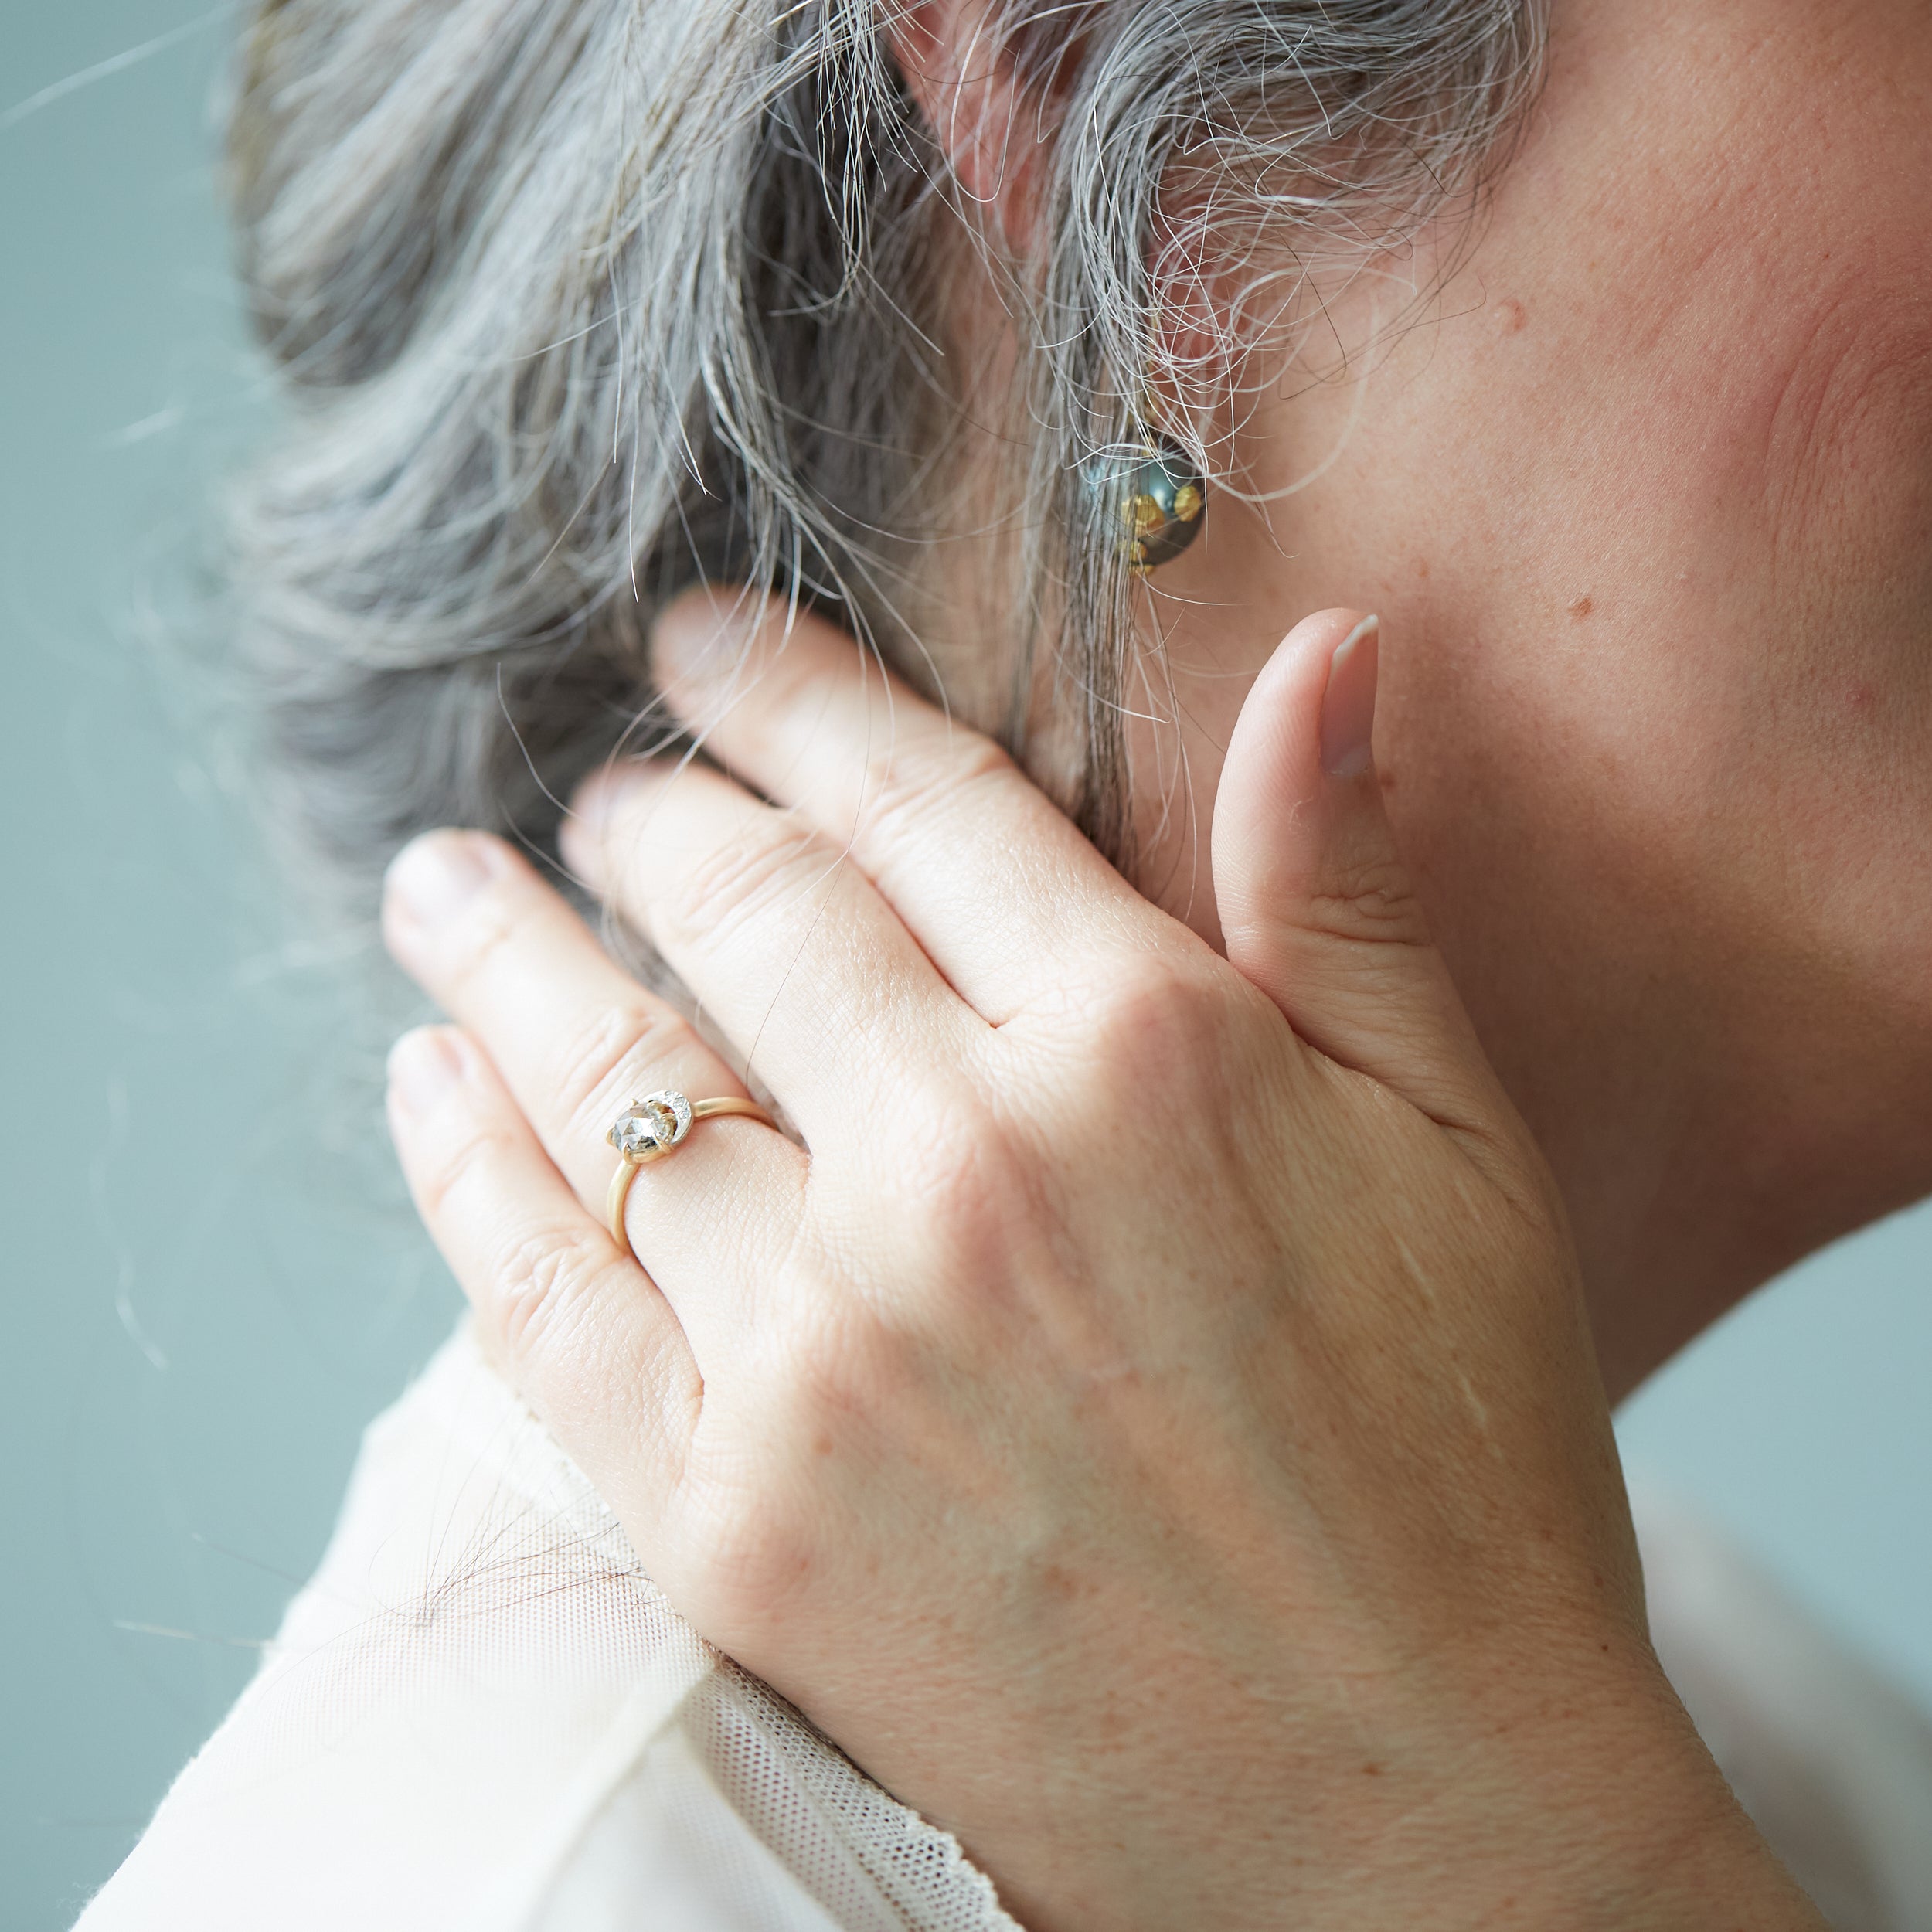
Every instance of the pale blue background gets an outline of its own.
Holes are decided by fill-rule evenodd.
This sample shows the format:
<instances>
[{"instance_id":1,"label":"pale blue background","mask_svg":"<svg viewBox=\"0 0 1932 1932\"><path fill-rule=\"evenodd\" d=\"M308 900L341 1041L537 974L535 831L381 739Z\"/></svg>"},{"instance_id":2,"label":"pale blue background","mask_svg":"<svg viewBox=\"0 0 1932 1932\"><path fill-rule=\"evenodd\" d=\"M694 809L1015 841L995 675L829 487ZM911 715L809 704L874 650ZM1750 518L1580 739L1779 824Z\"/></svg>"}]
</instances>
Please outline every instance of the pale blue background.
<instances>
[{"instance_id":1,"label":"pale blue background","mask_svg":"<svg viewBox=\"0 0 1932 1932\"><path fill-rule=\"evenodd\" d=\"M452 1317L454 1294L398 1208L372 1097L380 1032L338 992L340 961L284 942L204 677L189 565L209 526L207 495L257 420L257 376L242 350L216 209L209 102L223 32L212 23L0 128L0 617L6 644L4 800L9 905L0 971L6 1057L0 1159L5 1244L0 1486L0 1929L60 1928L128 1847L175 1769L238 1689L285 1596L318 1555L360 1426L430 1349ZM1821 1259L1752 1305L1643 1393L1624 1420L1632 1455L1705 1502L1844 1628L1932 1697L1931 1417L1923 1391L1932 1341L1932 1216L1918 1213ZM0 23L0 111L197 19L193 0L6 0Z\"/></svg>"}]
</instances>

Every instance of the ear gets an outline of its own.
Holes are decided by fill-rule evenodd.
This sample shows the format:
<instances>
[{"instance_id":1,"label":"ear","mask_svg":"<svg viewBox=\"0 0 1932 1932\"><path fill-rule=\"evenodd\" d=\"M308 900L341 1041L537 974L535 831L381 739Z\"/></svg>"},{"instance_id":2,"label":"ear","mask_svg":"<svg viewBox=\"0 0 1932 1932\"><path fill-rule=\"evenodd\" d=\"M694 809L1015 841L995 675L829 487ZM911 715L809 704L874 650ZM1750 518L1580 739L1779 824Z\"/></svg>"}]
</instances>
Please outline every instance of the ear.
<instances>
[{"instance_id":1,"label":"ear","mask_svg":"<svg viewBox=\"0 0 1932 1932\"><path fill-rule=\"evenodd\" d=\"M914 102L969 202L977 205L988 229L1016 253L1029 253L1036 234L1059 118L1083 46L1083 6L1019 9L1009 0L915 0L913 4L887 7L883 32Z\"/></svg>"}]
</instances>

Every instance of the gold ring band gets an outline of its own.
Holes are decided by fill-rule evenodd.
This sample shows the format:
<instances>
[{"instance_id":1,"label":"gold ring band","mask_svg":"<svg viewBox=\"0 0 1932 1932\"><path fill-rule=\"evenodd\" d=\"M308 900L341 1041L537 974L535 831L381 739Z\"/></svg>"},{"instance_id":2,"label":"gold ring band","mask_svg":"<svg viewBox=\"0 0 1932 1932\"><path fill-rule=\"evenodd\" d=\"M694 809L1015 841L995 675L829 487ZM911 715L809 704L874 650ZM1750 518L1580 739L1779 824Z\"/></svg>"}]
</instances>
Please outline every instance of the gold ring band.
<instances>
[{"instance_id":1,"label":"gold ring band","mask_svg":"<svg viewBox=\"0 0 1932 1932\"><path fill-rule=\"evenodd\" d=\"M718 1097L693 1102L681 1092L668 1090L650 1094L630 1104L609 1131L606 1138L621 1155L621 1164L611 1179L606 1219L614 1239L621 1247L629 1247L624 1216L628 1192L638 1168L665 1157L685 1141L696 1122L708 1117L735 1115L751 1118L775 1129L777 1123L764 1107L745 1097Z\"/></svg>"}]
</instances>

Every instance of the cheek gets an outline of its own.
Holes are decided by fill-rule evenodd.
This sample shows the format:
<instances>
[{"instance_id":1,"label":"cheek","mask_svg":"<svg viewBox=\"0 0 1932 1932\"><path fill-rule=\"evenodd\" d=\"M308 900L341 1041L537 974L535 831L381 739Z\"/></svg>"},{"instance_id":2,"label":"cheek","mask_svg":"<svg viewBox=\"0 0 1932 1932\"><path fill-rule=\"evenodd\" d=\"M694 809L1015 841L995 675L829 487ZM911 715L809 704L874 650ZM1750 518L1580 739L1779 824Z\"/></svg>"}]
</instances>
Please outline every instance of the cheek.
<instances>
[{"instance_id":1,"label":"cheek","mask_svg":"<svg viewBox=\"0 0 1932 1932\"><path fill-rule=\"evenodd\" d=\"M1803 604L1815 628L1849 627L1854 646L1859 631L1924 623L1932 583L1932 251L1914 234L1910 253L1869 250L1869 261L1807 315L1804 333L1779 357L1768 359L1762 398L1740 423L1739 494L1756 493L1774 548L1771 560L1792 602Z\"/></svg>"},{"instance_id":2,"label":"cheek","mask_svg":"<svg viewBox=\"0 0 1932 1932\"><path fill-rule=\"evenodd\" d=\"M1865 884L1886 898L1903 882L1903 868L1932 861L1932 260L1923 277L1900 274L1916 262L1868 236L1840 246L1828 280L1817 262L1749 261L1727 277L1713 260L1672 335L1621 365L1607 352L1604 380L1585 403L1565 410L1546 454L1519 465L1513 484L1523 524L1539 518L1541 541L1522 546L1520 579L1536 588L1542 621L1522 685L1538 703L1540 726L1580 750L1611 754L1618 796L1605 801L1660 860L1676 845L1685 865L1724 866L1739 892L1777 890L1789 914L1844 920ZM1898 862L1885 878L1869 862L1879 840Z\"/></svg>"},{"instance_id":3,"label":"cheek","mask_svg":"<svg viewBox=\"0 0 1932 1932\"><path fill-rule=\"evenodd\" d=\"M1566 950L1580 963L1614 957L1707 989L1742 1027L1808 989L1910 1025L1932 1012L1932 234L1919 184L1932 182L1932 114L1893 117L1862 145L1813 138L1799 104L1811 80L1794 62L1791 101L1755 104L1756 151L1699 121L1696 104L1655 92L1656 122L1529 168L1506 188L1472 267L1367 392L1349 461L1299 502L1297 549L1318 564L1317 603L1373 598L1389 621L1385 734L1403 832L1437 879L1447 919Z\"/></svg>"},{"instance_id":4,"label":"cheek","mask_svg":"<svg viewBox=\"0 0 1932 1932\"><path fill-rule=\"evenodd\" d=\"M1867 247L1798 319L1781 355L1765 358L1761 389L1739 414L1737 460L1726 492L1758 548L1752 560L1764 588L1739 614L1756 618L1755 636L1736 635L1743 692L1738 721L1771 770L1793 886L1804 903L1883 933L1896 923L1907 870L1932 864L1932 260L1916 234L1910 248Z\"/></svg>"},{"instance_id":5,"label":"cheek","mask_svg":"<svg viewBox=\"0 0 1932 1932\"><path fill-rule=\"evenodd\" d=\"M1566 801L1627 843L1632 866L1680 869L1752 913L1812 926L1867 918L1897 935L1902 892L1932 862L1932 234L1922 189L1932 179L1932 116L1892 116L1864 141L1811 141L1801 63L1791 100L1756 104L1757 152L1731 128L1718 162L1688 107L1658 140L1655 172L1636 182L1599 155L1526 174L1476 265L1482 300L1466 299L1411 384L1400 482L1430 505L1398 585L1447 645L1432 696L1529 770L1548 763ZM1492 716L1470 717L1466 693L1481 693Z\"/></svg>"},{"instance_id":6,"label":"cheek","mask_svg":"<svg viewBox=\"0 0 1932 1932\"><path fill-rule=\"evenodd\" d=\"M1932 49L1919 0L1851 0L1828 10L1802 0L1624 1L1565 13L1573 43L1585 24L1598 43L1560 53L1536 136L1503 178L1482 239L1464 271L1365 383L1303 393L1270 418L1256 484L1287 494L1266 514L1217 502L1206 539L1162 581L1216 618L1196 655L1209 672L1256 664L1294 616L1335 603L1376 607L1388 621L1380 749L1406 832L1452 899L1573 901L1576 923L1603 938L1587 903L1618 907L1616 945L1641 921L1678 968L1692 941L1713 963L1740 951L1854 954L1866 980L1932 955L1932 900L1919 888L1932 862ZM1240 685L1203 683L1200 708Z\"/></svg>"}]
</instances>

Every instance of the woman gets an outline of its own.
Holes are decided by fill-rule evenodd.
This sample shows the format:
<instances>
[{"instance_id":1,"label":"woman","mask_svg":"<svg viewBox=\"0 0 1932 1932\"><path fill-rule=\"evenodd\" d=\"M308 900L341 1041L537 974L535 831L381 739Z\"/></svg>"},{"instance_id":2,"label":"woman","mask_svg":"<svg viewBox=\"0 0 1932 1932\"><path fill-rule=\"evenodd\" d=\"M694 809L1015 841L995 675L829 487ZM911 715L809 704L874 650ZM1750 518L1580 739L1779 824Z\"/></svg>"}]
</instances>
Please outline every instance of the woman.
<instances>
[{"instance_id":1,"label":"woman","mask_svg":"<svg viewBox=\"0 0 1932 1932\"><path fill-rule=\"evenodd\" d=\"M1924 765L1932 353L1923 192L1932 163L1932 37L1913 2L1463 0L751 9L603 0L280 0L252 38L235 143L250 285L298 400L289 443L243 505L250 628L309 821L352 870L439 822L546 838L692 996L682 1009L622 972L514 845L467 832L417 838L388 871L390 948L456 1022L398 1047L390 1119L418 1203L475 1307L475 1325L372 1437L335 1546L254 1685L89 1923L1368 1925L1816 1926L1821 1920L1736 1804L1656 1662L1605 1404L1770 1272L1932 1184ZM1910 1911L1909 1854L1824 1800L1849 1923ZM1919 1730L1893 1714L1884 1789L1910 1813ZM691 1121L658 1094L750 1104L748 1082L787 1117Z\"/></svg>"}]
</instances>

